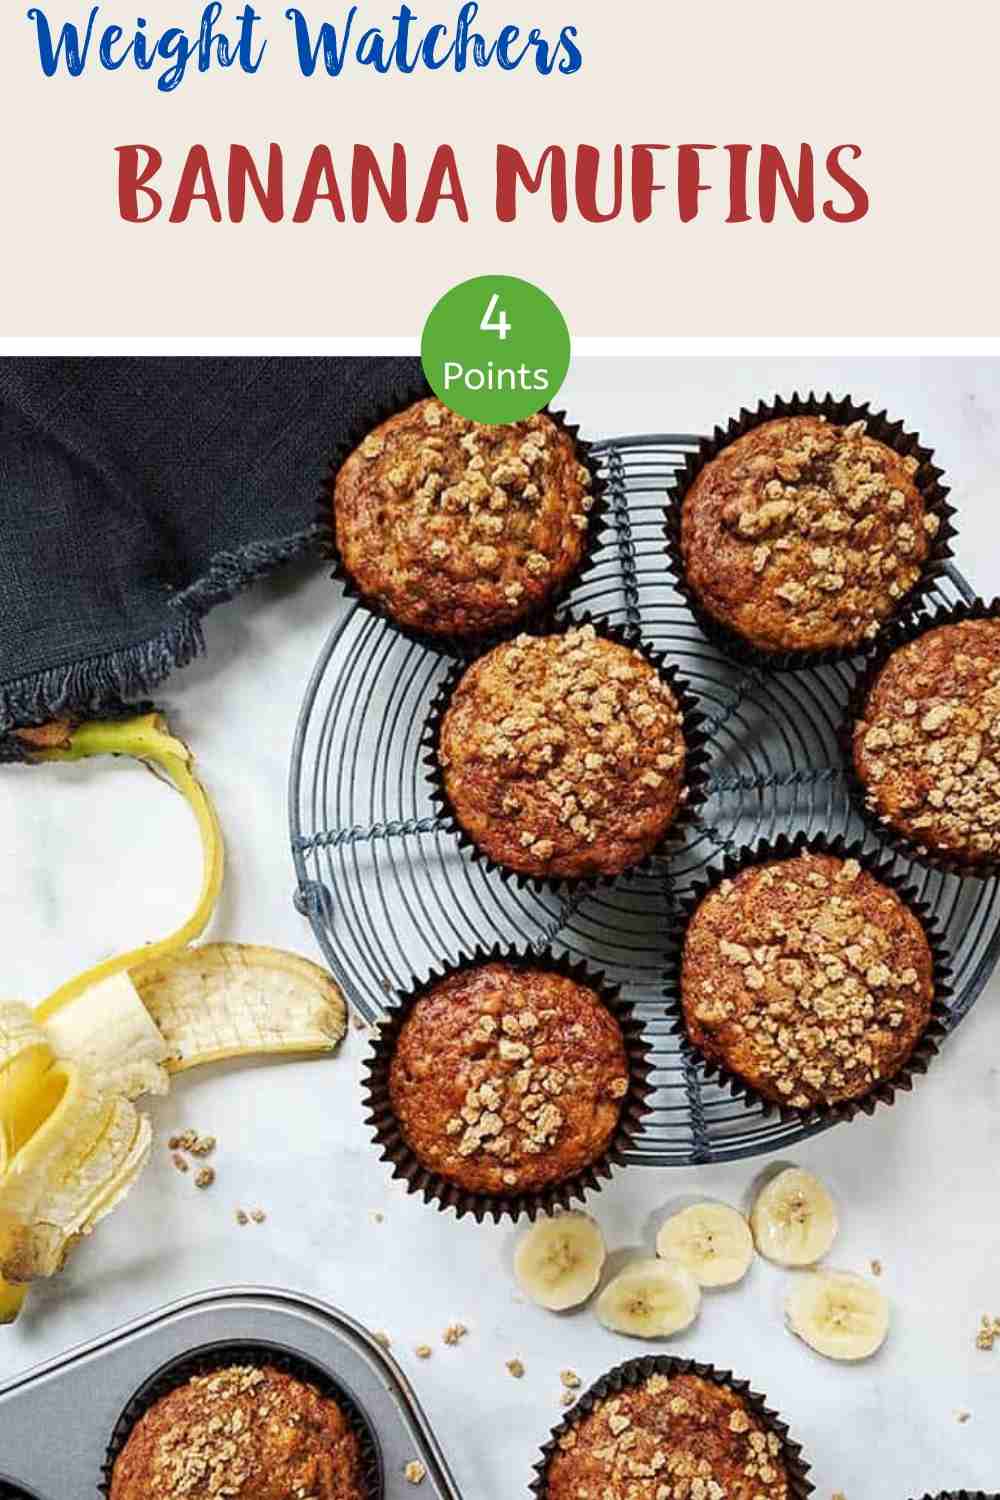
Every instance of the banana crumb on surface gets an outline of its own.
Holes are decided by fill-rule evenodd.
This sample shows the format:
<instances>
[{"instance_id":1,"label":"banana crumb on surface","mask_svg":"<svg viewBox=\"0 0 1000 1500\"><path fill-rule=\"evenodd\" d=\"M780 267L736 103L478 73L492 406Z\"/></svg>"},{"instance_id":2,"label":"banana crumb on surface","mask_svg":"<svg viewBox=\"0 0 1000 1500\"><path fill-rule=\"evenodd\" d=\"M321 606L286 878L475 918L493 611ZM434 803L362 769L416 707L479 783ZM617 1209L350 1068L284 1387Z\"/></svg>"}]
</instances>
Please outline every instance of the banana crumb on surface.
<instances>
[{"instance_id":1,"label":"banana crumb on surface","mask_svg":"<svg viewBox=\"0 0 1000 1500\"><path fill-rule=\"evenodd\" d=\"M265 1222L267 1218L266 1212L259 1207L252 1210L250 1216L252 1220L255 1224L261 1224Z\"/></svg>"},{"instance_id":2,"label":"banana crumb on surface","mask_svg":"<svg viewBox=\"0 0 1000 1500\"><path fill-rule=\"evenodd\" d=\"M966 1410L961 1410L956 1413L956 1419L959 1424L965 1424L970 1420L972 1413Z\"/></svg>"},{"instance_id":3,"label":"banana crumb on surface","mask_svg":"<svg viewBox=\"0 0 1000 1500\"><path fill-rule=\"evenodd\" d=\"M182 1174L189 1172L189 1165L185 1158L176 1152L172 1157L172 1162L176 1170Z\"/></svg>"},{"instance_id":4,"label":"banana crumb on surface","mask_svg":"<svg viewBox=\"0 0 1000 1500\"><path fill-rule=\"evenodd\" d=\"M200 1189L206 1189L212 1185L215 1181L215 1172L213 1168L209 1167L203 1167L197 1173L195 1177L195 1186Z\"/></svg>"},{"instance_id":5,"label":"banana crumb on surface","mask_svg":"<svg viewBox=\"0 0 1000 1500\"><path fill-rule=\"evenodd\" d=\"M426 1360L430 1358L432 1354L431 1346L427 1344L421 1344L416 1346L414 1351L417 1357L422 1360Z\"/></svg>"},{"instance_id":6,"label":"banana crumb on surface","mask_svg":"<svg viewBox=\"0 0 1000 1500\"><path fill-rule=\"evenodd\" d=\"M992 1351L995 1341L1000 1335L1000 1318L992 1318L987 1314L982 1314L975 1342L977 1348L987 1352Z\"/></svg>"},{"instance_id":7,"label":"banana crumb on surface","mask_svg":"<svg viewBox=\"0 0 1000 1500\"><path fill-rule=\"evenodd\" d=\"M873 1259L870 1263L870 1268L873 1275L877 1277L882 1276L883 1268L882 1262L878 1259Z\"/></svg>"},{"instance_id":8,"label":"banana crumb on surface","mask_svg":"<svg viewBox=\"0 0 1000 1500\"><path fill-rule=\"evenodd\" d=\"M389 1336L384 1330L376 1330L372 1336L377 1344L386 1351L390 1350L391 1346L391 1341Z\"/></svg>"},{"instance_id":9,"label":"banana crumb on surface","mask_svg":"<svg viewBox=\"0 0 1000 1500\"><path fill-rule=\"evenodd\" d=\"M519 1379L523 1378L525 1371L525 1367L520 1359L515 1358L506 1362L506 1368L512 1377Z\"/></svg>"},{"instance_id":10,"label":"banana crumb on surface","mask_svg":"<svg viewBox=\"0 0 1000 1500\"><path fill-rule=\"evenodd\" d=\"M461 1340L468 1334L468 1330L467 1326L460 1322L455 1322L448 1325L444 1331L442 1337L443 1343L447 1346L454 1347L460 1344Z\"/></svg>"},{"instance_id":11,"label":"banana crumb on surface","mask_svg":"<svg viewBox=\"0 0 1000 1500\"><path fill-rule=\"evenodd\" d=\"M577 1373L570 1369L562 1370L560 1377L562 1385L568 1390L575 1390L579 1388L581 1384L581 1380Z\"/></svg>"},{"instance_id":12,"label":"banana crumb on surface","mask_svg":"<svg viewBox=\"0 0 1000 1500\"><path fill-rule=\"evenodd\" d=\"M419 1485L424 1479L426 1475L426 1470L424 1465L418 1460L413 1460L408 1463L404 1470L404 1475L408 1482L414 1485Z\"/></svg>"},{"instance_id":13,"label":"banana crumb on surface","mask_svg":"<svg viewBox=\"0 0 1000 1500\"><path fill-rule=\"evenodd\" d=\"M242 1227L246 1226L249 1222L249 1217L243 1209L238 1209L235 1214L236 1222Z\"/></svg>"},{"instance_id":14,"label":"banana crumb on surface","mask_svg":"<svg viewBox=\"0 0 1000 1500\"><path fill-rule=\"evenodd\" d=\"M571 1390L566 1389L561 1392L560 1397L560 1403L563 1407L568 1408L575 1404L577 1397Z\"/></svg>"}]
</instances>

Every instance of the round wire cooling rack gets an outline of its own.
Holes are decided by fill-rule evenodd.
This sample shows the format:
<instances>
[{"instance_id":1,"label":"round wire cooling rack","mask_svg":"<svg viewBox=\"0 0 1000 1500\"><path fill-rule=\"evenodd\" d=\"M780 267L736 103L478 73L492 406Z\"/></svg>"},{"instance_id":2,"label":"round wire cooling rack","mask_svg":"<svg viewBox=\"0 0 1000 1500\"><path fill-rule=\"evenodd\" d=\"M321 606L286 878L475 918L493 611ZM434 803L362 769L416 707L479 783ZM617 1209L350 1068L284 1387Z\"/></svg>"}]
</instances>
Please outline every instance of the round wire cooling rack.
<instances>
[{"instance_id":1,"label":"round wire cooling rack","mask_svg":"<svg viewBox=\"0 0 1000 1500\"><path fill-rule=\"evenodd\" d=\"M663 561L662 514L666 486L699 439L686 434L614 438L594 446L608 483L609 515L602 546L571 598L571 608L638 625L652 645L667 652L690 682L708 720L712 767L708 798L682 844L651 873L622 877L611 886L563 895L521 889L471 859L433 810L421 742L429 707L449 662L433 649L413 643L358 604L346 609L330 634L308 685L294 741L290 780L290 834L297 881L295 904L309 918L327 961L354 1006L372 1024L382 1019L395 991L478 944L504 940L567 952L605 970L635 1003L645 1022L654 1062L652 1107L629 1161L658 1167L737 1159L781 1148L827 1127L769 1117L704 1077L700 1068L682 1057L664 1015L660 984L678 897L729 849L802 829L876 842L849 805L837 737L852 678L845 665L778 673L736 666L706 641L670 582ZM897 861L945 931L954 966L951 1026L968 1014L1000 955L1000 880L962 880ZM933 603L972 599L973 591L950 566L936 583Z\"/></svg>"}]
</instances>

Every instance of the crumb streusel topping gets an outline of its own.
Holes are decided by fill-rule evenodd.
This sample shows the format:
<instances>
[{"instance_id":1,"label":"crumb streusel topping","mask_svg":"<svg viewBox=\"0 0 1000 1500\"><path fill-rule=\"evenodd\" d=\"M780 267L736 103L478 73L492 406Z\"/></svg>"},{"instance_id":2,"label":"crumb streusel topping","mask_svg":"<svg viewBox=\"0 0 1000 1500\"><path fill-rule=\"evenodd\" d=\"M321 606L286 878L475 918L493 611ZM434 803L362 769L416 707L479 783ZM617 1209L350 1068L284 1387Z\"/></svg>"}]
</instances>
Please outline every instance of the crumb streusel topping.
<instances>
[{"instance_id":1,"label":"crumb streusel topping","mask_svg":"<svg viewBox=\"0 0 1000 1500\"><path fill-rule=\"evenodd\" d=\"M853 861L827 855L805 854L752 866L708 893L695 911L687 930L682 965L682 999L689 1036L705 1055L745 1079L763 1096L797 1109L859 1098L899 1071L928 1024L933 996L933 957L921 923L897 895Z\"/></svg>"},{"instance_id":2,"label":"crumb streusel topping","mask_svg":"<svg viewBox=\"0 0 1000 1500\"><path fill-rule=\"evenodd\" d=\"M867 791L867 804L881 820L924 848L967 862L1000 857L1000 619L971 620L932 629L892 654L875 683L854 735L855 765Z\"/></svg>"},{"instance_id":3,"label":"crumb streusel topping","mask_svg":"<svg viewBox=\"0 0 1000 1500\"><path fill-rule=\"evenodd\" d=\"M819 650L852 646L872 637L917 582L939 526L939 517L927 511L914 479L919 463L867 435L864 420L842 428L819 417L790 417L764 423L723 449L699 474L682 504L681 545L687 579L710 614L762 650Z\"/></svg>"},{"instance_id":4,"label":"crumb streusel topping","mask_svg":"<svg viewBox=\"0 0 1000 1500\"><path fill-rule=\"evenodd\" d=\"M591 471L580 462L573 437L542 412L512 425L478 425L430 398L389 419L364 440L339 471L334 488L336 538L345 563L363 593L380 601L400 622L433 634L460 634L497 628L518 620L549 598L582 560L593 500Z\"/></svg>"},{"instance_id":5,"label":"crumb streusel topping","mask_svg":"<svg viewBox=\"0 0 1000 1500\"><path fill-rule=\"evenodd\" d=\"M460 824L496 862L525 873L553 876L617 873L643 858L663 835L686 798L684 721L671 688L641 652L600 637L589 624L554 636L521 636L494 649L470 667L456 688L442 725L439 756L448 795Z\"/></svg>"},{"instance_id":6,"label":"crumb streusel topping","mask_svg":"<svg viewBox=\"0 0 1000 1500\"><path fill-rule=\"evenodd\" d=\"M471 1191L498 1194L537 1188L567 1177L598 1159L615 1133L629 1080L624 1042L618 1022L591 988L545 969L528 969L498 961L471 967L441 981L417 1001L400 1034L390 1069L390 1099L406 1140L423 1165Z\"/></svg>"},{"instance_id":7,"label":"crumb streusel topping","mask_svg":"<svg viewBox=\"0 0 1000 1500\"><path fill-rule=\"evenodd\" d=\"M560 1438L546 1475L546 1500L700 1500L786 1500L790 1488L780 1437L761 1422L737 1392L695 1375L653 1375L637 1386L600 1401Z\"/></svg>"},{"instance_id":8,"label":"crumb streusel topping","mask_svg":"<svg viewBox=\"0 0 1000 1500\"><path fill-rule=\"evenodd\" d=\"M156 1402L136 1424L114 1466L110 1500L222 1500L283 1500L292 1494L307 1500L364 1500L358 1440L337 1404L312 1387L270 1366L235 1365L194 1377Z\"/></svg>"}]
</instances>

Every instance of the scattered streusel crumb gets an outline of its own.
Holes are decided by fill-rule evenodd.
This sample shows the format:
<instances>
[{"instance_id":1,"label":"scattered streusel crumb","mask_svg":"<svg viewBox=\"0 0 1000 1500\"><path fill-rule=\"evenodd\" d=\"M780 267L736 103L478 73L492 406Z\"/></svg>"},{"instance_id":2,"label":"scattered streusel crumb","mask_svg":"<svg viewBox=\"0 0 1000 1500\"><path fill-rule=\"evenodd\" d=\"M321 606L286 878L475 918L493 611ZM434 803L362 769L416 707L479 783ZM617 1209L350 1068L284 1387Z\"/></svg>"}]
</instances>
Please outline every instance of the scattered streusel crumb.
<instances>
[{"instance_id":1,"label":"scattered streusel crumb","mask_svg":"<svg viewBox=\"0 0 1000 1500\"><path fill-rule=\"evenodd\" d=\"M881 1276L883 1271L883 1266L881 1260L877 1259L873 1259L870 1263L870 1268L873 1275L877 1277Z\"/></svg>"},{"instance_id":2,"label":"scattered streusel crumb","mask_svg":"<svg viewBox=\"0 0 1000 1500\"><path fill-rule=\"evenodd\" d=\"M384 1214L379 1211L375 1211L372 1216L373 1220L376 1224L382 1224L384 1221Z\"/></svg>"},{"instance_id":3,"label":"scattered streusel crumb","mask_svg":"<svg viewBox=\"0 0 1000 1500\"><path fill-rule=\"evenodd\" d=\"M408 1463L404 1470L404 1475L408 1482L414 1485L420 1485L425 1478L426 1472L425 1466L419 1460L413 1460Z\"/></svg>"},{"instance_id":4,"label":"scattered streusel crumb","mask_svg":"<svg viewBox=\"0 0 1000 1500\"><path fill-rule=\"evenodd\" d=\"M204 1136L198 1136L188 1149L192 1155L199 1157L205 1157L215 1150L217 1144L216 1137L209 1135Z\"/></svg>"},{"instance_id":5,"label":"scattered streusel crumb","mask_svg":"<svg viewBox=\"0 0 1000 1500\"><path fill-rule=\"evenodd\" d=\"M570 1369L562 1370L560 1378L562 1385L569 1390L574 1390L579 1388L581 1384L580 1378L574 1370Z\"/></svg>"},{"instance_id":6,"label":"scattered streusel crumb","mask_svg":"<svg viewBox=\"0 0 1000 1500\"><path fill-rule=\"evenodd\" d=\"M525 1373L525 1368L520 1359L516 1358L506 1361L506 1367L511 1376L517 1379L522 1379Z\"/></svg>"},{"instance_id":7,"label":"scattered streusel crumb","mask_svg":"<svg viewBox=\"0 0 1000 1500\"><path fill-rule=\"evenodd\" d=\"M175 1153L172 1157L172 1162L176 1170L181 1173L186 1173L190 1170L187 1161L179 1153Z\"/></svg>"},{"instance_id":8,"label":"scattered streusel crumb","mask_svg":"<svg viewBox=\"0 0 1000 1500\"><path fill-rule=\"evenodd\" d=\"M971 1419L971 1412L964 1410L956 1412L956 1419L959 1424L965 1424Z\"/></svg>"},{"instance_id":9,"label":"scattered streusel crumb","mask_svg":"<svg viewBox=\"0 0 1000 1500\"><path fill-rule=\"evenodd\" d=\"M213 1168L207 1166L200 1169L195 1176L195 1186L200 1189L206 1189L214 1183L216 1174Z\"/></svg>"},{"instance_id":10,"label":"scattered streusel crumb","mask_svg":"<svg viewBox=\"0 0 1000 1500\"><path fill-rule=\"evenodd\" d=\"M377 1344L386 1351L390 1350L391 1346L391 1341L387 1333L383 1330L379 1330L374 1332L372 1336Z\"/></svg>"},{"instance_id":11,"label":"scattered streusel crumb","mask_svg":"<svg viewBox=\"0 0 1000 1500\"><path fill-rule=\"evenodd\" d=\"M257 1224L261 1224L265 1222L267 1218L266 1212L259 1207L252 1210L250 1216L253 1222Z\"/></svg>"},{"instance_id":12,"label":"scattered streusel crumb","mask_svg":"<svg viewBox=\"0 0 1000 1500\"><path fill-rule=\"evenodd\" d=\"M992 1351L995 1341L1000 1335L1000 1319L992 1318L987 1314L983 1314L980 1323L975 1342L978 1349L986 1351Z\"/></svg>"},{"instance_id":13,"label":"scattered streusel crumb","mask_svg":"<svg viewBox=\"0 0 1000 1500\"><path fill-rule=\"evenodd\" d=\"M572 1391L567 1389L561 1392L560 1401L562 1406L567 1408L575 1404L577 1398Z\"/></svg>"},{"instance_id":14,"label":"scattered streusel crumb","mask_svg":"<svg viewBox=\"0 0 1000 1500\"><path fill-rule=\"evenodd\" d=\"M460 1322L450 1323L444 1331L442 1336L444 1345L452 1347L456 1347L468 1333L468 1327Z\"/></svg>"},{"instance_id":15,"label":"scattered streusel crumb","mask_svg":"<svg viewBox=\"0 0 1000 1500\"><path fill-rule=\"evenodd\" d=\"M236 1221L242 1228L249 1224L249 1217L243 1209L237 1209L235 1215Z\"/></svg>"},{"instance_id":16,"label":"scattered streusel crumb","mask_svg":"<svg viewBox=\"0 0 1000 1500\"><path fill-rule=\"evenodd\" d=\"M432 1354L432 1350L430 1346L426 1344L421 1344L416 1347L414 1352L419 1359L426 1360L430 1358Z\"/></svg>"}]
</instances>

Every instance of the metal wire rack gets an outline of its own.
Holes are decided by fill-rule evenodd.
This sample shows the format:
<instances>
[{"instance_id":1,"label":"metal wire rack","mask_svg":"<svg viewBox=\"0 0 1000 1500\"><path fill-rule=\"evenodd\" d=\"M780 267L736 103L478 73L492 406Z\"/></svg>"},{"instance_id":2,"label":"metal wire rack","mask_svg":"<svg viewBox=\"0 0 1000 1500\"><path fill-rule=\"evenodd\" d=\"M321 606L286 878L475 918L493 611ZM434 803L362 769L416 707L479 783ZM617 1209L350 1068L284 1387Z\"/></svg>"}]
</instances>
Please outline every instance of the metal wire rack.
<instances>
[{"instance_id":1,"label":"metal wire rack","mask_svg":"<svg viewBox=\"0 0 1000 1500\"><path fill-rule=\"evenodd\" d=\"M330 634L308 685L294 742L290 779L290 834L297 881L295 904L310 920L324 956L353 1004L372 1023L382 1018L393 992L463 950L499 939L565 951L603 968L635 1000L646 1023L655 1061L653 1109L630 1161L655 1166L688 1165L741 1158L786 1147L818 1129L769 1117L714 1085L680 1056L662 1013L661 974L677 896L727 849L799 829L868 838L846 797L836 733L848 696L850 673L844 666L777 674L734 666L705 640L670 583L663 564L662 504L670 478L699 440L691 435L617 437L595 446L609 485L609 524L603 547L571 598L573 607L638 625L651 643L669 653L689 680L709 720L713 760L709 799L682 847L652 875L624 877L611 887L564 897L518 889L471 861L433 812L419 746L429 704L448 664L437 652L408 641L357 604L347 609ZM1000 881L959 880L913 866L907 874L946 932L955 967L952 1026L968 1014L1000 954ZM937 584L933 603L969 599L974 593L953 568Z\"/></svg>"}]
</instances>

